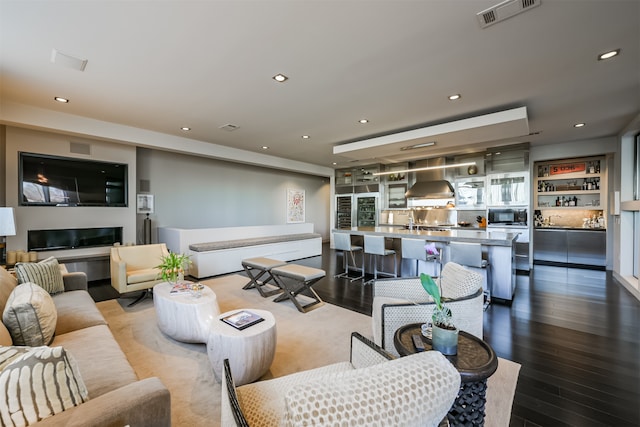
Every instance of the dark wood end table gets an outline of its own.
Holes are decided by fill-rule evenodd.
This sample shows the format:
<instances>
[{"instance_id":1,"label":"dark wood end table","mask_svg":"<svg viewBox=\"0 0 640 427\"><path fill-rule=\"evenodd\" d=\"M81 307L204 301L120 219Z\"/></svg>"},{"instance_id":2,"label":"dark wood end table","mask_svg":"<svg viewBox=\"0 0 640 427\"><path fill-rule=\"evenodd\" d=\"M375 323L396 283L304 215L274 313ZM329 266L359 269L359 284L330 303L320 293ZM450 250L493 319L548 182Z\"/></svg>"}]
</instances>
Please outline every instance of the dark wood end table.
<instances>
[{"instance_id":1,"label":"dark wood end table","mask_svg":"<svg viewBox=\"0 0 640 427\"><path fill-rule=\"evenodd\" d=\"M461 389L447 417L451 426L484 425L486 394L486 380L496 371L498 364L498 359L493 349L484 341L464 331L459 331L458 354L446 357L454 365L461 375ZM425 351L432 350L431 340L423 336L421 330L422 323L414 323L399 328L394 335L394 345L400 356L406 356L417 352L411 337L415 334L420 336L425 347Z\"/></svg>"}]
</instances>

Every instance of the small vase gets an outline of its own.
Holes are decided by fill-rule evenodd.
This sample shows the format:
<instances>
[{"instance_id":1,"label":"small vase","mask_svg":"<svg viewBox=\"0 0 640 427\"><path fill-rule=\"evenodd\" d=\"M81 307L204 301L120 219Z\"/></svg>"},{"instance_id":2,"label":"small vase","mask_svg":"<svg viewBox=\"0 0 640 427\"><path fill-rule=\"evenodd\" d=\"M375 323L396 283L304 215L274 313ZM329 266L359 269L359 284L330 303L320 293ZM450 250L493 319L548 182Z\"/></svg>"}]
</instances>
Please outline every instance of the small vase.
<instances>
[{"instance_id":1,"label":"small vase","mask_svg":"<svg viewBox=\"0 0 640 427\"><path fill-rule=\"evenodd\" d=\"M452 330L439 327L440 326L433 325L432 330L432 344L433 350L440 351L444 355L457 355L458 337L458 329Z\"/></svg>"}]
</instances>

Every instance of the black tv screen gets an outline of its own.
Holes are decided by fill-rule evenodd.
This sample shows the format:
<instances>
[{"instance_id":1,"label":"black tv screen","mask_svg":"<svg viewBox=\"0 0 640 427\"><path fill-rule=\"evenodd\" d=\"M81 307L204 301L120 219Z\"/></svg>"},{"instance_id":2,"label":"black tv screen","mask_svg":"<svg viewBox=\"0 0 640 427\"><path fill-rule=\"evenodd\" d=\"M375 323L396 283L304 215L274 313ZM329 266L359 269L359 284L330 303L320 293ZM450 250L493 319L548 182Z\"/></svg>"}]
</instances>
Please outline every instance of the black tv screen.
<instances>
[{"instance_id":1,"label":"black tv screen","mask_svg":"<svg viewBox=\"0 0 640 427\"><path fill-rule=\"evenodd\" d=\"M127 207L127 164L116 163L52 156L20 152L19 157L19 168L20 204L26 206L94 206Z\"/></svg>"}]
</instances>

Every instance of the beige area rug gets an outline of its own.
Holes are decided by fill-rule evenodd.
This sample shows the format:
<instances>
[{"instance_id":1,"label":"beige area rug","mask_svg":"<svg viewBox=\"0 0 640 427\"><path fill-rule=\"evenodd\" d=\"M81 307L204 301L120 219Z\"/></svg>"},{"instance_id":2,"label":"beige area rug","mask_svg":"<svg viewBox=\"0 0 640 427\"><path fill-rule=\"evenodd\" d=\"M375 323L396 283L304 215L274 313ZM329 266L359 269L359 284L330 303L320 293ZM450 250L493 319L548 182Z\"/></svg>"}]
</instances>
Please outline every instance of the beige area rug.
<instances>
[{"instance_id":1,"label":"beige area rug","mask_svg":"<svg viewBox=\"0 0 640 427\"><path fill-rule=\"evenodd\" d=\"M111 300L98 303L98 307L107 320L112 332L128 358L139 378L158 376L171 392L173 426L219 426L221 386L215 379L207 356L205 344L180 343L166 336L158 329L152 300L148 299L133 307L126 307L128 300ZM270 370L262 379L268 379L349 359L350 333L355 330L367 337L371 336L371 317L328 304L324 305L304 314L299 312L291 302L273 303L272 298L262 298L256 290L242 290L248 279L238 274L202 281L216 293L221 312L239 308L250 308L270 310L276 318L278 339L275 358ZM500 358L497 372L488 380L486 426L508 426L515 389L520 365Z\"/></svg>"}]
</instances>

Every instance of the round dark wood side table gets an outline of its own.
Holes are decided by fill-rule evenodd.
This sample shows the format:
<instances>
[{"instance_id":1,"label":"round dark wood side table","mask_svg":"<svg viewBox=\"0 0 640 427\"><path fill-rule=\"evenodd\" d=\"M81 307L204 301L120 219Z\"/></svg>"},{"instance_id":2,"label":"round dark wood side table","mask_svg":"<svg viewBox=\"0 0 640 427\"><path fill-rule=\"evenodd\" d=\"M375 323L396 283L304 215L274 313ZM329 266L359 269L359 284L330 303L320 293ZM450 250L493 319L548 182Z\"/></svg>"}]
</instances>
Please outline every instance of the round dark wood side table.
<instances>
[{"instance_id":1,"label":"round dark wood side table","mask_svg":"<svg viewBox=\"0 0 640 427\"><path fill-rule=\"evenodd\" d=\"M451 426L484 426L486 395L486 380L497 370L498 360L494 351L486 342L464 331L459 331L458 354L446 357L454 365L461 375L461 384L460 391L447 417ZM432 350L431 340L423 336L421 330L422 323L414 323L399 328L394 335L394 345L400 356L406 356L417 352L413 342L412 335L418 335L421 339L427 352Z\"/></svg>"}]
</instances>

